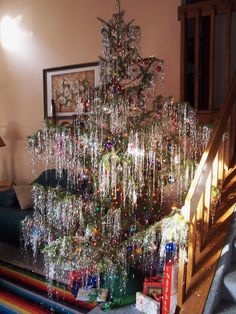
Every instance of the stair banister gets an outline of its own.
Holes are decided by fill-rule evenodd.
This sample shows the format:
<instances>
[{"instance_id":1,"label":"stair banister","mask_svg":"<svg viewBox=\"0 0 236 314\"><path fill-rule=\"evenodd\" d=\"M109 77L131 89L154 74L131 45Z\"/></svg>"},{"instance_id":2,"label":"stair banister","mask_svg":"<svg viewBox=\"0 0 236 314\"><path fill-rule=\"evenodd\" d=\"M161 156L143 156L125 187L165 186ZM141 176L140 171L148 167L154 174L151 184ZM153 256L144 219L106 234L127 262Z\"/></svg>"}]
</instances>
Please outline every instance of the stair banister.
<instances>
[{"instance_id":1,"label":"stair banister","mask_svg":"<svg viewBox=\"0 0 236 314\"><path fill-rule=\"evenodd\" d=\"M179 259L178 297L179 306L182 304L186 295L189 290L197 261L202 257L200 256L208 231L212 225L210 208L211 204L211 192L212 186L216 186L220 187L232 160L235 149L236 131L236 71L234 76L223 105L219 114L209 142L197 168L196 173L186 197L182 212L189 225L189 240L187 248L187 252L180 250Z\"/></svg>"}]
</instances>

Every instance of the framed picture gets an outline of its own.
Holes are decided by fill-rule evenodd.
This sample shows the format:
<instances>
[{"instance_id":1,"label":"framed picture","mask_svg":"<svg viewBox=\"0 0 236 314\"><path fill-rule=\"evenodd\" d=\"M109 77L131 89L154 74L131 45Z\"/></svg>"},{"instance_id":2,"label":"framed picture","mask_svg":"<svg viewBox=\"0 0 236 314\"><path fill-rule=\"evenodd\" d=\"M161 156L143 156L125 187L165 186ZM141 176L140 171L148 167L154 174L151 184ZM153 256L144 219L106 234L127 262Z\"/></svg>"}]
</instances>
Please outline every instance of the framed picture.
<instances>
[{"instance_id":1,"label":"framed picture","mask_svg":"<svg viewBox=\"0 0 236 314\"><path fill-rule=\"evenodd\" d=\"M56 118L68 118L81 112L81 108L79 106L79 91L85 84L89 86L94 87L98 85L99 81L99 62L90 63L51 68L43 70L44 98L44 118L52 118L55 109Z\"/></svg>"}]
</instances>

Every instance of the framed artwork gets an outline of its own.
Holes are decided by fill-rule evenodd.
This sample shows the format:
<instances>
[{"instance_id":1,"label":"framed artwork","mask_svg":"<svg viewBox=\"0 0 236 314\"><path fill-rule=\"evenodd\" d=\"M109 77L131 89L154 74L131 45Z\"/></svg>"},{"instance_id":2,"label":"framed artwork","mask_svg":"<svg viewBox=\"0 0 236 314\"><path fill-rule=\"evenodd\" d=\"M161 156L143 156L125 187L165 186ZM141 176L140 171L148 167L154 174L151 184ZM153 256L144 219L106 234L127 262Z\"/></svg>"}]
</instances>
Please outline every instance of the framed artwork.
<instances>
[{"instance_id":1,"label":"framed artwork","mask_svg":"<svg viewBox=\"0 0 236 314\"><path fill-rule=\"evenodd\" d=\"M89 86L94 87L98 85L99 81L99 65L98 61L93 63L88 63L84 64L74 65L44 69L43 72L44 98L44 118L52 118L55 109L55 114L57 119L69 118L76 114L80 113L81 109L79 107L79 92L85 84Z\"/></svg>"}]
</instances>

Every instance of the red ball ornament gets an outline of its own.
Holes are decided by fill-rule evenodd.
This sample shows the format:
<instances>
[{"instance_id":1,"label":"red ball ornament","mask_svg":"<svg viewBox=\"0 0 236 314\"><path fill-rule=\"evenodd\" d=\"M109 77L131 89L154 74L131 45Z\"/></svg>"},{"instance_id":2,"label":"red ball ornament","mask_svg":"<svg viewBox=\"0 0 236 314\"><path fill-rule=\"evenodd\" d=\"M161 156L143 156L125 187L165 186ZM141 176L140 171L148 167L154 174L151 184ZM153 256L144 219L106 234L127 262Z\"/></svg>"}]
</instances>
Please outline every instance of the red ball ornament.
<instances>
[{"instance_id":1,"label":"red ball ornament","mask_svg":"<svg viewBox=\"0 0 236 314\"><path fill-rule=\"evenodd\" d=\"M161 66L158 65L157 68L157 72L161 72Z\"/></svg>"}]
</instances>

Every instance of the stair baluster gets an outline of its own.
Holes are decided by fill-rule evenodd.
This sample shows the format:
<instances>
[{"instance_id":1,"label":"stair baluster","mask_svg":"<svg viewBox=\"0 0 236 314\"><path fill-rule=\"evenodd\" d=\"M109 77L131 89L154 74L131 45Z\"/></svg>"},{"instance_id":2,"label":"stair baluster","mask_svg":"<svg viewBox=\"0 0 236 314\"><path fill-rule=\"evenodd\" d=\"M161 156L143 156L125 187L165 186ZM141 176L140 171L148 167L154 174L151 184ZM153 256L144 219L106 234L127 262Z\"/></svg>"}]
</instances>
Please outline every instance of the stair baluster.
<instances>
[{"instance_id":1,"label":"stair baluster","mask_svg":"<svg viewBox=\"0 0 236 314\"><path fill-rule=\"evenodd\" d=\"M218 117L209 143L200 161L193 181L188 192L182 212L189 224L189 241L186 251L180 251L179 260L178 295L178 302L180 307L190 289L193 277L197 269L198 263L204 258L204 254L202 254L207 236L210 230L215 223L214 217L218 217L212 208L213 193L212 192L214 187L220 189L228 171L233 158L235 149L236 133L236 72Z\"/></svg>"}]
</instances>

